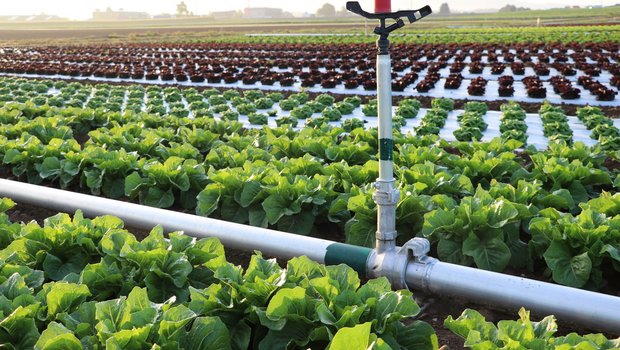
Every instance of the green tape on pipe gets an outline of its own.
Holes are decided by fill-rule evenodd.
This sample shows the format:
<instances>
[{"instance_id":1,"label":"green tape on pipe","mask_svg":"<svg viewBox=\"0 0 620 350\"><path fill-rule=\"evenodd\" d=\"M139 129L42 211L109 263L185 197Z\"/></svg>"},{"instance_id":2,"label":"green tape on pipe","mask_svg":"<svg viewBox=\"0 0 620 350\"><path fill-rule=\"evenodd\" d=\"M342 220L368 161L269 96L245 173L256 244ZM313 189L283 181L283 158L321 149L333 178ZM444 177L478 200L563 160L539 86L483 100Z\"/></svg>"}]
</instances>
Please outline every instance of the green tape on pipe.
<instances>
[{"instance_id":1,"label":"green tape on pipe","mask_svg":"<svg viewBox=\"0 0 620 350\"><path fill-rule=\"evenodd\" d=\"M362 247L339 243L335 243L327 247L327 251L325 257L325 265L332 265L345 264L356 270L360 275L367 276L367 263L368 257L372 251L370 248Z\"/></svg>"},{"instance_id":2,"label":"green tape on pipe","mask_svg":"<svg viewBox=\"0 0 620 350\"><path fill-rule=\"evenodd\" d=\"M393 140L391 139L381 139L379 140L380 160L385 161L389 161L393 160Z\"/></svg>"}]
</instances>

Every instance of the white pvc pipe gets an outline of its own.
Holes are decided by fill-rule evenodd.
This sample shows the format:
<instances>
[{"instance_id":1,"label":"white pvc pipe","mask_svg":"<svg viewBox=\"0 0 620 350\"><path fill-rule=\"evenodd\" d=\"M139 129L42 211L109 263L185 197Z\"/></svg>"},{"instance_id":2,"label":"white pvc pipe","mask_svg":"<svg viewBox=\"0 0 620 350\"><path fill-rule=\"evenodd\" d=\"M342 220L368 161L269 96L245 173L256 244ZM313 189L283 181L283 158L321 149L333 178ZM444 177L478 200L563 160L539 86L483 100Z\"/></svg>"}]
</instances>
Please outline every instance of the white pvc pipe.
<instances>
[{"instance_id":1,"label":"white pvc pipe","mask_svg":"<svg viewBox=\"0 0 620 350\"><path fill-rule=\"evenodd\" d=\"M439 295L456 297L482 304L516 310L522 307L546 315L553 314L562 322L570 322L584 326L596 331L606 331L620 336L620 298L613 296L512 276L437 261L433 264L409 263L406 273L406 280L409 288Z\"/></svg>"},{"instance_id":2,"label":"white pvc pipe","mask_svg":"<svg viewBox=\"0 0 620 350\"><path fill-rule=\"evenodd\" d=\"M392 140L392 90L391 85L392 81L391 74L391 58L389 54L377 55L377 87L378 109L378 135L380 140L385 139ZM380 160L379 177L379 181L393 181L393 161Z\"/></svg>"},{"instance_id":3,"label":"white pvc pipe","mask_svg":"<svg viewBox=\"0 0 620 350\"><path fill-rule=\"evenodd\" d=\"M406 270L406 281L409 288L446 296L453 296L497 308L516 309L524 307L540 313L556 315L560 321L571 321L599 331L606 331L620 335L620 298L592 292L461 266L436 261L431 263L410 262ZM334 242L238 224L187 214L55 189L0 179L0 197L9 197L20 203L31 204L62 212L82 210L86 216L112 215L121 218L129 225L137 228L150 229L157 224L162 224L167 231L183 231L190 235L198 237L218 237L226 247L247 250L259 250L268 255L289 258L304 255L317 262L325 263L328 247L338 246ZM366 252L361 252L354 260L364 260ZM343 254L358 254L349 250Z\"/></svg>"},{"instance_id":4,"label":"white pvc pipe","mask_svg":"<svg viewBox=\"0 0 620 350\"><path fill-rule=\"evenodd\" d=\"M259 250L268 255L284 258L291 258L304 255L317 262L324 263L327 247L335 243L330 241L239 224L188 214L108 199L2 179L0 179L0 197L8 197L18 202L39 206L62 212L81 210L89 217L108 215L116 216L123 219L127 225L142 229L150 229L160 223L167 232L178 231L183 231L189 235L197 237L216 237L228 248L233 248L245 250Z\"/></svg>"},{"instance_id":5,"label":"white pvc pipe","mask_svg":"<svg viewBox=\"0 0 620 350\"><path fill-rule=\"evenodd\" d=\"M393 173L393 164L392 117L391 58L389 54L385 53L381 53L377 55L377 81L378 115L379 159L379 177L375 185L376 189L374 196L375 201L377 205L377 218L376 249L379 254L394 250L396 246L396 239L397 235L395 223L395 207L398 202L399 191L395 189L395 181Z\"/></svg>"}]
</instances>

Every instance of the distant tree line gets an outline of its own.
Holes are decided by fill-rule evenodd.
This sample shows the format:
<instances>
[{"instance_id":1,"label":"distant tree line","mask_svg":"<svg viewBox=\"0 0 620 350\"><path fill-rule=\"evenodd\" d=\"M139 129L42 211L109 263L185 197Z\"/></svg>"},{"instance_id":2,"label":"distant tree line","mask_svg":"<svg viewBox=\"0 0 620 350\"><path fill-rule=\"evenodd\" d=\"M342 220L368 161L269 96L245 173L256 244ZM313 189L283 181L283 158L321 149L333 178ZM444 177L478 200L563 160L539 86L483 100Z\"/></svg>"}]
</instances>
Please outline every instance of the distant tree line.
<instances>
[{"instance_id":1,"label":"distant tree line","mask_svg":"<svg viewBox=\"0 0 620 350\"><path fill-rule=\"evenodd\" d=\"M448 3L442 3L440 6L439 10L439 14L442 15L449 15L451 12Z\"/></svg>"},{"instance_id":2,"label":"distant tree line","mask_svg":"<svg viewBox=\"0 0 620 350\"><path fill-rule=\"evenodd\" d=\"M501 8L500 8L498 12L502 13L505 12L510 12L525 11L529 11L532 9L530 8L522 7L518 7L514 5L513 5L508 4Z\"/></svg>"},{"instance_id":3,"label":"distant tree line","mask_svg":"<svg viewBox=\"0 0 620 350\"><path fill-rule=\"evenodd\" d=\"M339 17L350 16L351 14L343 8L337 12L336 8L331 3L326 3L316 11L316 17ZM518 7L514 5L508 4L500 8L498 12L502 13L507 12L530 11L531 8L524 7ZM447 15L452 14L448 3L442 3L438 11L440 15Z\"/></svg>"}]
</instances>

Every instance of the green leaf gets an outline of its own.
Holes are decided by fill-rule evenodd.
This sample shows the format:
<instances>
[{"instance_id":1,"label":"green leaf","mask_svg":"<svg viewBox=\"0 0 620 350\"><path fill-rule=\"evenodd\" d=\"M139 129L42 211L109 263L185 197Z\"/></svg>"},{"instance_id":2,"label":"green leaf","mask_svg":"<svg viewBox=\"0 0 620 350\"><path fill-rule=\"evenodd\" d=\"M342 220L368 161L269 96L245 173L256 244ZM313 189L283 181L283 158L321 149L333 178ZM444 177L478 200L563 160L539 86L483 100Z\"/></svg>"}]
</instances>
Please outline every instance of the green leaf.
<instances>
[{"instance_id":1,"label":"green leaf","mask_svg":"<svg viewBox=\"0 0 620 350\"><path fill-rule=\"evenodd\" d=\"M237 223L246 224L249 220L249 210L239 205L232 197L227 196L222 200L220 212L223 220Z\"/></svg>"},{"instance_id":2,"label":"green leaf","mask_svg":"<svg viewBox=\"0 0 620 350\"><path fill-rule=\"evenodd\" d=\"M259 181L249 181L244 183L239 200L239 204L244 208L248 207L255 202L262 190L262 187Z\"/></svg>"},{"instance_id":3,"label":"green leaf","mask_svg":"<svg viewBox=\"0 0 620 350\"><path fill-rule=\"evenodd\" d=\"M145 197L144 196L143 204L153 207L160 208L169 208L174 204L175 198L171 189L163 190L156 187L150 187Z\"/></svg>"},{"instance_id":4,"label":"green leaf","mask_svg":"<svg viewBox=\"0 0 620 350\"><path fill-rule=\"evenodd\" d=\"M423 226L422 233L425 237L433 237L440 230L445 227L449 227L455 224L456 219L455 214L451 211L444 210L442 209L438 209L424 215L424 222Z\"/></svg>"},{"instance_id":5,"label":"green leaf","mask_svg":"<svg viewBox=\"0 0 620 350\"><path fill-rule=\"evenodd\" d=\"M312 260L305 256L301 256L292 259L288 261L287 266L287 272L286 277L288 282L292 282L298 284L300 280L306 279L310 279L318 277L323 277L325 274L325 266L320 265Z\"/></svg>"},{"instance_id":6,"label":"green leaf","mask_svg":"<svg viewBox=\"0 0 620 350\"><path fill-rule=\"evenodd\" d=\"M0 213L3 213L11 209L16 205L14 201L8 198L1 198L0 201Z\"/></svg>"},{"instance_id":7,"label":"green leaf","mask_svg":"<svg viewBox=\"0 0 620 350\"><path fill-rule=\"evenodd\" d=\"M462 247L463 243L459 241L449 239L445 239L441 238L437 245L437 252L439 259L448 263L463 265L467 266L471 264L471 257L464 255Z\"/></svg>"},{"instance_id":8,"label":"green leaf","mask_svg":"<svg viewBox=\"0 0 620 350\"><path fill-rule=\"evenodd\" d=\"M10 149L6 151L4 156L3 161L6 164L11 164L19 162L22 158L24 158L19 150L15 149Z\"/></svg>"},{"instance_id":9,"label":"green leaf","mask_svg":"<svg viewBox=\"0 0 620 350\"><path fill-rule=\"evenodd\" d=\"M222 350L231 349L230 336L229 332L225 324L217 317L202 317L195 320L192 327L184 341L184 349L201 350Z\"/></svg>"},{"instance_id":10,"label":"green leaf","mask_svg":"<svg viewBox=\"0 0 620 350\"><path fill-rule=\"evenodd\" d=\"M197 198L198 202L196 210L197 214L203 216L209 216L212 212L216 210L221 197L222 185L217 183L213 183L207 185L205 189L199 193Z\"/></svg>"},{"instance_id":11,"label":"green leaf","mask_svg":"<svg viewBox=\"0 0 620 350\"><path fill-rule=\"evenodd\" d=\"M339 330L335 335L328 348L330 350L367 350L370 343L371 327L371 323L367 322L353 327L345 327Z\"/></svg>"},{"instance_id":12,"label":"green leaf","mask_svg":"<svg viewBox=\"0 0 620 350\"><path fill-rule=\"evenodd\" d=\"M218 268L215 273L215 277L220 280L232 284L237 285L241 285L243 282L242 272L240 266L236 266L231 263L226 263Z\"/></svg>"},{"instance_id":13,"label":"green leaf","mask_svg":"<svg viewBox=\"0 0 620 350\"><path fill-rule=\"evenodd\" d=\"M268 305L266 311L266 316L273 321L277 321L281 319L287 319L291 318L295 319L300 318L308 320L312 320L316 319L316 315L312 299L306 295L306 290L301 287L296 287L292 288L285 288L281 289L273 296Z\"/></svg>"},{"instance_id":14,"label":"green leaf","mask_svg":"<svg viewBox=\"0 0 620 350\"><path fill-rule=\"evenodd\" d=\"M46 301L48 309L48 317L52 318L56 315L64 312L68 313L72 312L91 295L90 291L86 285L75 284L71 283L58 282L53 284L46 296Z\"/></svg>"},{"instance_id":15,"label":"green leaf","mask_svg":"<svg viewBox=\"0 0 620 350\"><path fill-rule=\"evenodd\" d=\"M187 332L185 329L188 324L195 319L197 315L190 309L183 305L179 305L169 309L163 313L163 316L158 331L159 338L162 346L169 342L179 342L183 337L187 336Z\"/></svg>"},{"instance_id":16,"label":"green leaf","mask_svg":"<svg viewBox=\"0 0 620 350\"><path fill-rule=\"evenodd\" d=\"M36 350L80 350L84 348L81 343L72 332L62 325L52 321L41 335L34 348Z\"/></svg>"},{"instance_id":17,"label":"green leaf","mask_svg":"<svg viewBox=\"0 0 620 350\"><path fill-rule=\"evenodd\" d=\"M474 261L479 268L492 271L502 271L507 267L511 257L511 253L509 247L503 242L501 238L496 238L481 240L476 235L472 233L468 237L463 243L463 254L473 257Z\"/></svg>"},{"instance_id":18,"label":"green leaf","mask_svg":"<svg viewBox=\"0 0 620 350\"><path fill-rule=\"evenodd\" d=\"M487 220L488 218L488 225L493 228L501 228L509 222L513 220L517 217L519 213L517 209L510 203L506 201L502 200L498 200L490 205Z\"/></svg>"},{"instance_id":19,"label":"green leaf","mask_svg":"<svg viewBox=\"0 0 620 350\"><path fill-rule=\"evenodd\" d=\"M587 252L574 256L572 255L571 250L567 243L553 240L550 245L543 255L548 266L553 272L553 280L558 283L577 288L583 287L589 281L592 268L592 262Z\"/></svg>"},{"instance_id":20,"label":"green leaf","mask_svg":"<svg viewBox=\"0 0 620 350\"><path fill-rule=\"evenodd\" d=\"M339 292L342 293L348 290L355 291L359 288L360 284L360 280L357 272L347 265L341 264L342 265L330 266L326 266L327 272L329 277L334 280L338 282Z\"/></svg>"},{"instance_id":21,"label":"green leaf","mask_svg":"<svg viewBox=\"0 0 620 350\"><path fill-rule=\"evenodd\" d=\"M376 330L380 335L395 321L399 321L404 318L413 317L419 313L420 309L416 302L413 300L411 292L402 290L404 291L389 292L385 293L378 298L376 305L376 319L380 321L376 326Z\"/></svg>"},{"instance_id":22,"label":"green leaf","mask_svg":"<svg viewBox=\"0 0 620 350\"><path fill-rule=\"evenodd\" d=\"M314 227L315 218L314 214L310 211L302 211L301 213L288 216L281 217L278 222L277 225L279 231L288 232L294 233L302 235L309 235Z\"/></svg>"},{"instance_id":23,"label":"green leaf","mask_svg":"<svg viewBox=\"0 0 620 350\"><path fill-rule=\"evenodd\" d=\"M396 339L398 343L403 349L410 350L438 350L438 339L432 326L425 322L419 321L414 321L413 323L406 325L399 323L397 324Z\"/></svg>"},{"instance_id":24,"label":"green leaf","mask_svg":"<svg viewBox=\"0 0 620 350\"><path fill-rule=\"evenodd\" d=\"M148 347L147 339L151 331L152 325L141 327L135 327L131 329L121 330L113 334L106 340L105 345L106 350L138 350L146 348Z\"/></svg>"},{"instance_id":25,"label":"green leaf","mask_svg":"<svg viewBox=\"0 0 620 350\"><path fill-rule=\"evenodd\" d=\"M360 220L353 218L345 224L346 242L349 244L360 246L369 247L373 247L375 243L376 231L376 221Z\"/></svg>"},{"instance_id":26,"label":"green leaf","mask_svg":"<svg viewBox=\"0 0 620 350\"><path fill-rule=\"evenodd\" d=\"M515 224L509 225L504 228L505 238L505 244L509 247L510 251L510 259L509 266L517 268L526 268L530 260L530 256L528 252L528 245L520 239L520 234L519 225Z\"/></svg>"},{"instance_id":27,"label":"green leaf","mask_svg":"<svg viewBox=\"0 0 620 350\"><path fill-rule=\"evenodd\" d=\"M282 275L282 268L280 267L275 259L264 259L261 254L257 251L251 258L250 262L246 271L243 277L247 281L253 281L257 278L264 280L272 278L274 276L278 277Z\"/></svg>"},{"instance_id":28,"label":"green leaf","mask_svg":"<svg viewBox=\"0 0 620 350\"><path fill-rule=\"evenodd\" d=\"M272 194L264 200L262 205L264 210L265 210L266 216L270 224L275 224L285 215L289 212L290 201L281 196L277 194Z\"/></svg>"},{"instance_id":29,"label":"green leaf","mask_svg":"<svg viewBox=\"0 0 620 350\"><path fill-rule=\"evenodd\" d=\"M71 273L80 274L88 262L88 257L80 250L74 250L74 253L69 255L67 261L63 261L57 257L48 253L46 254L42 265L43 269L50 279L57 281L61 280Z\"/></svg>"},{"instance_id":30,"label":"green leaf","mask_svg":"<svg viewBox=\"0 0 620 350\"><path fill-rule=\"evenodd\" d=\"M327 277L323 277L321 278L315 278L310 281L310 286L320 295L320 299L324 300L326 303L330 303L339 293L338 289L331 280Z\"/></svg>"},{"instance_id":31,"label":"green leaf","mask_svg":"<svg viewBox=\"0 0 620 350\"><path fill-rule=\"evenodd\" d=\"M39 175L44 179L53 178L59 176L61 173L61 163L59 159L55 157L46 157L41 164L39 171Z\"/></svg>"},{"instance_id":32,"label":"green leaf","mask_svg":"<svg viewBox=\"0 0 620 350\"><path fill-rule=\"evenodd\" d=\"M236 324L230 331L231 346L233 350L244 350L249 349L251 339L252 335L252 329L247 323L247 321L243 321Z\"/></svg>"},{"instance_id":33,"label":"green leaf","mask_svg":"<svg viewBox=\"0 0 620 350\"><path fill-rule=\"evenodd\" d=\"M106 178L103 180L102 191L106 197L110 198L115 199L122 197L125 193L124 188L124 179L118 179Z\"/></svg>"},{"instance_id":34,"label":"green leaf","mask_svg":"<svg viewBox=\"0 0 620 350\"><path fill-rule=\"evenodd\" d=\"M124 276L116 263L107 263L105 260L97 264L88 264L80 274L80 283L87 285L89 289L93 294L97 300L105 300L117 296L126 280L126 276Z\"/></svg>"},{"instance_id":35,"label":"green leaf","mask_svg":"<svg viewBox=\"0 0 620 350\"><path fill-rule=\"evenodd\" d=\"M575 207L575 202L571 194L568 190L564 189L559 189L541 198L540 203L541 207L547 208L550 207L560 210L570 210Z\"/></svg>"},{"instance_id":36,"label":"green leaf","mask_svg":"<svg viewBox=\"0 0 620 350\"><path fill-rule=\"evenodd\" d=\"M258 350L284 349L291 348L308 348L306 346L310 340L312 333L312 328L306 322L298 321L288 321L281 330L274 330L271 326L267 334L262 339L259 344Z\"/></svg>"},{"instance_id":37,"label":"green leaf","mask_svg":"<svg viewBox=\"0 0 620 350\"><path fill-rule=\"evenodd\" d=\"M186 251L187 258L192 266L205 265L215 269L226 262L225 251L223 246L217 238L210 237L212 238L204 238L196 242L194 246Z\"/></svg>"},{"instance_id":38,"label":"green leaf","mask_svg":"<svg viewBox=\"0 0 620 350\"><path fill-rule=\"evenodd\" d=\"M382 295L392 290L390 283L388 279L384 277L379 278L370 280L358 289L357 293L360 298L362 302L366 302L369 298L378 298Z\"/></svg>"},{"instance_id":39,"label":"green leaf","mask_svg":"<svg viewBox=\"0 0 620 350\"><path fill-rule=\"evenodd\" d=\"M589 200L589 196L586 189L583 184L577 181L573 181L567 189L571 194L573 198L575 203L579 203L586 202Z\"/></svg>"},{"instance_id":40,"label":"green leaf","mask_svg":"<svg viewBox=\"0 0 620 350\"><path fill-rule=\"evenodd\" d=\"M470 335L474 332L478 332L479 336L479 339L491 340L493 342L497 341L497 337L498 329L490 322L486 322L486 319L478 311L467 309L455 320L450 315L444 322L444 326L454 333L465 339L469 339Z\"/></svg>"},{"instance_id":41,"label":"green leaf","mask_svg":"<svg viewBox=\"0 0 620 350\"><path fill-rule=\"evenodd\" d=\"M0 321L0 343L13 345L11 349L32 349L36 343L39 337L39 333L37 328L31 311L20 306L17 309Z\"/></svg>"},{"instance_id":42,"label":"green leaf","mask_svg":"<svg viewBox=\"0 0 620 350\"><path fill-rule=\"evenodd\" d=\"M248 212L249 224L253 226L267 228L268 226L268 220L265 212L261 206L257 208L254 206L251 207Z\"/></svg>"},{"instance_id":43,"label":"green leaf","mask_svg":"<svg viewBox=\"0 0 620 350\"><path fill-rule=\"evenodd\" d=\"M103 174L105 174L100 170L95 168L91 170L84 170L84 174L86 178L87 187L90 189L92 194L96 195L100 195L100 190L102 183Z\"/></svg>"}]
</instances>

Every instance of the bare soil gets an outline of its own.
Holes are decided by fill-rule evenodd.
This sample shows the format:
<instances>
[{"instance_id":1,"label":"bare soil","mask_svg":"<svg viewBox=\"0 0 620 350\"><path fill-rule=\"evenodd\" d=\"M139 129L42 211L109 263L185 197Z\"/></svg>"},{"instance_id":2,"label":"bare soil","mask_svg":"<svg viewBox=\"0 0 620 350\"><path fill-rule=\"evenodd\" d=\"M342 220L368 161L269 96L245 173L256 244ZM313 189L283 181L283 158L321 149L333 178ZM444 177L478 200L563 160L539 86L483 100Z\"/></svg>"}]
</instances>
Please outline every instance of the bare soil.
<instances>
[{"instance_id":1,"label":"bare soil","mask_svg":"<svg viewBox=\"0 0 620 350\"><path fill-rule=\"evenodd\" d=\"M186 32L193 34L221 33L224 31L228 33L264 33L277 32L286 33L291 31L308 30L339 30L355 28L363 28L363 24L347 22L349 23L302 23L296 24L292 23L274 24L254 24L221 26L209 25L197 27L164 27L160 28L136 25L138 26L127 28L102 28L104 29L90 28L44 29L6 29L0 30L0 39L8 41L28 41L70 39L83 39L92 38L109 39L110 37L125 36L147 35L154 37L173 34L180 34Z\"/></svg>"}]
</instances>

